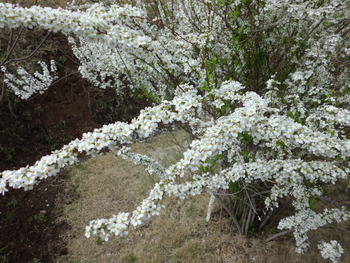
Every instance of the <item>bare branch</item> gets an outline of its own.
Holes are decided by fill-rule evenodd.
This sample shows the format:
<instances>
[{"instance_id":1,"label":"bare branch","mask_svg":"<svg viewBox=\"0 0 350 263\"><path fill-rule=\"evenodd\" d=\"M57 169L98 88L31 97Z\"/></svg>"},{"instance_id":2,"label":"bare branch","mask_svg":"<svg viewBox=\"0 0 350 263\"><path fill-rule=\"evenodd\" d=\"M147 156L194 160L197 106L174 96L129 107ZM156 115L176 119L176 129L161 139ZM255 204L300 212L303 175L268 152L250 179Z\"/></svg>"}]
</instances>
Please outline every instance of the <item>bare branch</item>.
<instances>
[{"instance_id":1,"label":"bare branch","mask_svg":"<svg viewBox=\"0 0 350 263\"><path fill-rule=\"evenodd\" d=\"M293 232L293 230L287 230L282 232L281 232L274 235L273 235L265 240L266 243L272 241L277 238L288 234Z\"/></svg>"},{"instance_id":2,"label":"bare branch","mask_svg":"<svg viewBox=\"0 0 350 263\"><path fill-rule=\"evenodd\" d=\"M215 195L215 196L218 200L220 204L230 216L237 229L239 234L242 235L242 230L236 217L233 213L227 206L223 200L216 194Z\"/></svg>"},{"instance_id":3,"label":"bare branch","mask_svg":"<svg viewBox=\"0 0 350 263\"><path fill-rule=\"evenodd\" d=\"M0 66L5 66L10 63L15 62L22 61L28 59L34 55L41 47L50 34L52 32L48 32L46 35L34 51L28 55L24 57L16 59L13 59L9 60L1 65Z\"/></svg>"},{"instance_id":4,"label":"bare branch","mask_svg":"<svg viewBox=\"0 0 350 263\"><path fill-rule=\"evenodd\" d=\"M12 60L9 60L9 58L12 54L16 45L17 45L19 38L23 32L24 30L24 28L21 28L20 31L17 36L15 40L12 44L11 46L11 44L13 37L13 30L11 29L10 37L8 45L7 54L5 58L0 65L0 67L3 66L7 65Z\"/></svg>"}]
</instances>

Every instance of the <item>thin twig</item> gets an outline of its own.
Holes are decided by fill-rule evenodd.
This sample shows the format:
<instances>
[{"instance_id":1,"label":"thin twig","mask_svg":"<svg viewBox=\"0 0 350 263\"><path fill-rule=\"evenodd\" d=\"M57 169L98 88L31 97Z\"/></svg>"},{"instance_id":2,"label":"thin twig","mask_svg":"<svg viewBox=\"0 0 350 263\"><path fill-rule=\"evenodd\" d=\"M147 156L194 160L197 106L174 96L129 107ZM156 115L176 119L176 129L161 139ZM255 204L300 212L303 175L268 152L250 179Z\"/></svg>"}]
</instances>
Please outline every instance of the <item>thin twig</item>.
<instances>
[{"instance_id":1,"label":"thin twig","mask_svg":"<svg viewBox=\"0 0 350 263\"><path fill-rule=\"evenodd\" d=\"M21 58L8 60L8 61L3 64L4 66L10 63L15 62L22 61L27 59L33 56L41 47L50 34L52 32L48 32L46 35L37 47L33 52L26 56Z\"/></svg>"},{"instance_id":2,"label":"thin twig","mask_svg":"<svg viewBox=\"0 0 350 263\"><path fill-rule=\"evenodd\" d=\"M321 228L329 228L338 230L347 234L350 235L350 231L346 229L339 227L330 225L328 226L321 226Z\"/></svg>"},{"instance_id":3,"label":"thin twig","mask_svg":"<svg viewBox=\"0 0 350 263\"><path fill-rule=\"evenodd\" d=\"M221 198L216 194L215 195L215 196L221 205L226 211L230 216L234 224L235 224L239 234L242 235L242 230L237 219L230 209L227 206Z\"/></svg>"},{"instance_id":4,"label":"thin twig","mask_svg":"<svg viewBox=\"0 0 350 263\"><path fill-rule=\"evenodd\" d=\"M222 218L222 213L223 209L224 208L220 207L220 212L219 221L220 227L220 231L223 231Z\"/></svg>"},{"instance_id":5,"label":"thin twig","mask_svg":"<svg viewBox=\"0 0 350 263\"><path fill-rule=\"evenodd\" d=\"M253 211L253 208L252 207L248 207L249 210L248 215L246 219L244 233L244 235L247 235L249 230L250 223L252 216L252 214L255 214L251 211Z\"/></svg>"},{"instance_id":6,"label":"thin twig","mask_svg":"<svg viewBox=\"0 0 350 263\"><path fill-rule=\"evenodd\" d=\"M1 105L5 97L5 90L6 92L5 86L5 82L3 81L1 89L0 100L0 105Z\"/></svg>"},{"instance_id":7,"label":"thin twig","mask_svg":"<svg viewBox=\"0 0 350 263\"><path fill-rule=\"evenodd\" d=\"M259 231L261 231L264 227L268 221L271 217L274 211L274 210L271 209L267 214L267 215L264 216L263 219L259 225L258 230Z\"/></svg>"},{"instance_id":8,"label":"thin twig","mask_svg":"<svg viewBox=\"0 0 350 263\"><path fill-rule=\"evenodd\" d=\"M309 33L308 35L311 35L321 24L326 18L325 17L321 19L312 29Z\"/></svg>"},{"instance_id":9,"label":"thin twig","mask_svg":"<svg viewBox=\"0 0 350 263\"><path fill-rule=\"evenodd\" d=\"M0 63L0 67L3 66L4 66L9 63L8 60L9 58L12 54L16 45L17 45L19 38L24 30L24 28L21 28L20 31L17 36L15 40L12 44L11 46L11 44L13 37L13 30L11 30L10 37L8 45L7 53L5 58L1 64Z\"/></svg>"},{"instance_id":10,"label":"thin twig","mask_svg":"<svg viewBox=\"0 0 350 263\"><path fill-rule=\"evenodd\" d=\"M122 62L123 63L126 70L128 76L130 80L133 87L135 88L135 85L132 77L131 72L128 67L120 53L119 49L116 49L117 52Z\"/></svg>"},{"instance_id":11,"label":"thin twig","mask_svg":"<svg viewBox=\"0 0 350 263\"><path fill-rule=\"evenodd\" d=\"M350 20L346 22L345 23L342 27L338 28L335 32L337 34L349 25L350 25Z\"/></svg>"},{"instance_id":12,"label":"thin twig","mask_svg":"<svg viewBox=\"0 0 350 263\"><path fill-rule=\"evenodd\" d=\"M171 130L170 134L173 138L173 140L174 140L176 145L182 150L180 151L185 151L185 147L183 147L177 139L172 131Z\"/></svg>"},{"instance_id":13,"label":"thin twig","mask_svg":"<svg viewBox=\"0 0 350 263\"><path fill-rule=\"evenodd\" d=\"M50 86L54 86L55 85L59 82L68 77L75 74L79 73L79 71L76 71L72 72L60 78L50 85Z\"/></svg>"},{"instance_id":14,"label":"thin twig","mask_svg":"<svg viewBox=\"0 0 350 263\"><path fill-rule=\"evenodd\" d=\"M256 213L257 215L256 207L254 206L249 194L246 188L245 187L245 192L251 207L253 208L255 214Z\"/></svg>"},{"instance_id":15,"label":"thin twig","mask_svg":"<svg viewBox=\"0 0 350 263\"><path fill-rule=\"evenodd\" d=\"M281 232L274 235L273 235L265 240L266 243L272 241L277 238L288 234L293 232L293 230L287 230L282 232Z\"/></svg>"}]
</instances>

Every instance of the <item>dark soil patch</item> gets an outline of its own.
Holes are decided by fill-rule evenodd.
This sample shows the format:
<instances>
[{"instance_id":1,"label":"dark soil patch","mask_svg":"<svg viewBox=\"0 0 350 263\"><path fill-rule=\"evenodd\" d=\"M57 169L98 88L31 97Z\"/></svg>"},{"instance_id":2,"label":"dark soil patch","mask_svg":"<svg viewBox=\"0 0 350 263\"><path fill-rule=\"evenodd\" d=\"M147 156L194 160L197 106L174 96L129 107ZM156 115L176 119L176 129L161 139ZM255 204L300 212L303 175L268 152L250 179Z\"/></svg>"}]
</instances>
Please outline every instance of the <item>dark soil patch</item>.
<instances>
[{"instance_id":1,"label":"dark soil patch","mask_svg":"<svg viewBox=\"0 0 350 263\"><path fill-rule=\"evenodd\" d=\"M150 105L149 100L128 94L118 97L113 89L102 90L92 87L77 74L74 74L64 78L42 95L35 95L27 101L22 101L10 96L0 107L0 171L16 169L28 165L32 165L37 160L76 138L80 138L83 133L90 131L107 123L118 121L129 121L144 107ZM65 194L64 189L69 180L63 172L57 177L48 179L42 182L31 191L15 190L11 189L5 196L0 196L0 262L26 262L52 262L61 255L66 253L65 245L62 238L69 227L66 223L57 221L59 210L56 206L58 200ZM51 49L42 53L46 60L64 58L64 62L59 65L59 77L63 77L77 70L77 65L74 60L69 47L65 38L59 35L54 35L48 41L59 49Z\"/></svg>"},{"instance_id":2,"label":"dark soil patch","mask_svg":"<svg viewBox=\"0 0 350 263\"><path fill-rule=\"evenodd\" d=\"M1 238L0 245L0 262L54 262L54 259L67 253L64 242L62 238L69 227L68 223L56 221L60 213L55 209L57 196L62 188L65 184L65 176L58 176L60 177L51 178L40 184L31 191L14 190L5 196L1 198L1 205L0 234Z\"/></svg>"}]
</instances>

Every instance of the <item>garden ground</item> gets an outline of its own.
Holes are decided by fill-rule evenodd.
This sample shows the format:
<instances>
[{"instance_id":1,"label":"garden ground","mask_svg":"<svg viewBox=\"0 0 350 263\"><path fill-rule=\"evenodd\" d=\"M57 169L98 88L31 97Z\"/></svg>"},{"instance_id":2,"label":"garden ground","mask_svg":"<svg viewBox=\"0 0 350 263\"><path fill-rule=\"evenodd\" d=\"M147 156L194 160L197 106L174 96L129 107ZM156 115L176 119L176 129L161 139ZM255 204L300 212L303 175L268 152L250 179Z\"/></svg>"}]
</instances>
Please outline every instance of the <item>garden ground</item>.
<instances>
[{"instance_id":1,"label":"garden ground","mask_svg":"<svg viewBox=\"0 0 350 263\"><path fill-rule=\"evenodd\" d=\"M294 252L294 242L292 236L285 236L268 243L263 242L267 237L275 233L277 219L289 213L287 206L272 218L268 228L262 233L257 233L248 238L237 236L231 223L219 207L215 207L211 222L205 221L208 196L205 195L185 201L167 200L168 208L146 226L132 231L126 238L112 238L107 244L102 244L94 238L88 239L84 238L84 228L91 219L110 216L120 211L129 211L136 207L147 194L155 179L147 175L143 168L121 160L111 152L104 156L89 160L67 169L54 178L50 178L42 182L31 191L13 190L0 199L0 262L16 263L61 262L238 262L323 262L318 253L315 244L323 238L328 241L330 237L341 241L346 252L343 261L350 262L350 237L343 231L332 229L324 229L316 234L311 232L311 240L316 242L312 247L310 253L300 255ZM0 170L14 169L33 163L42 156L45 155L87 132L104 124L116 121L128 121L138 113L140 109L150 104L146 99L128 95L123 97L117 96L113 90L99 90L82 81L76 75L66 76L78 68L69 50L66 40L59 35L53 35L49 42L54 46L39 54L41 58L60 60L59 75L64 78L42 95L37 95L25 102L10 97L2 103L0 110ZM168 165L180 157L182 151L178 144L185 146L188 138L184 132L179 131L169 135L164 134L134 146L135 151L149 154ZM349 182L343 182L334 189L335 200L343 197ZM33 39L44 37L39 33L34 33ZM32 43L25 43L29 48ZM348 224L342 227L349 229Z\"/></svg>"}]
</instances>

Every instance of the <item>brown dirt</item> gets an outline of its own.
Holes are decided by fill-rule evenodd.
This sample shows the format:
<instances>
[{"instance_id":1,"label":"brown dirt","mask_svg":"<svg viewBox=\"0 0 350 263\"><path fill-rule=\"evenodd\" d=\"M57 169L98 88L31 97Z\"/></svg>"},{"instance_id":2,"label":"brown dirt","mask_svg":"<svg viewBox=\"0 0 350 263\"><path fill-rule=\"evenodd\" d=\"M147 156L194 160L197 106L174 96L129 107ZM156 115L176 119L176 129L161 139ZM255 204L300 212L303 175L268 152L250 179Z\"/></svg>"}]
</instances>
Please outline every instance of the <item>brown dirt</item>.
<instances>
[{"instance_id":1,"label":"brown dirt","mask_svg":"<svg viewBox=\"0 0 350 263\"><path fill-rule=\"evenodd\" d=\"M118 97L112 89L102 90L92 87L86 81L82 81L78 74L74 74L61 80L44 94L35 95L27 101L20 101L14 97L10 96L0 106L0 171L15 169L33 163L41 157L60 147L73 139L81 137L82 133L98 128L104 124L116 121L129 121L143 108L151 103L144 99L139 99L128 94L123 97ZM42 182L31 191L15 190L11 189L4 197L0 196L0 262L26 262L54 262L55 258L66 253L65 243L62 238L68 228L66 222L56 222L60 212L55 208L62 190L67 182L64 172L55 178L50 178ZM58 34L51 36L48 43L60 48L43 50L40 54L47 60L53 58L57 60L61 59L59 66L59 77L63 77L72 72L76 71L77 67L65 38Z\"/></svg>"}]
</instances>

